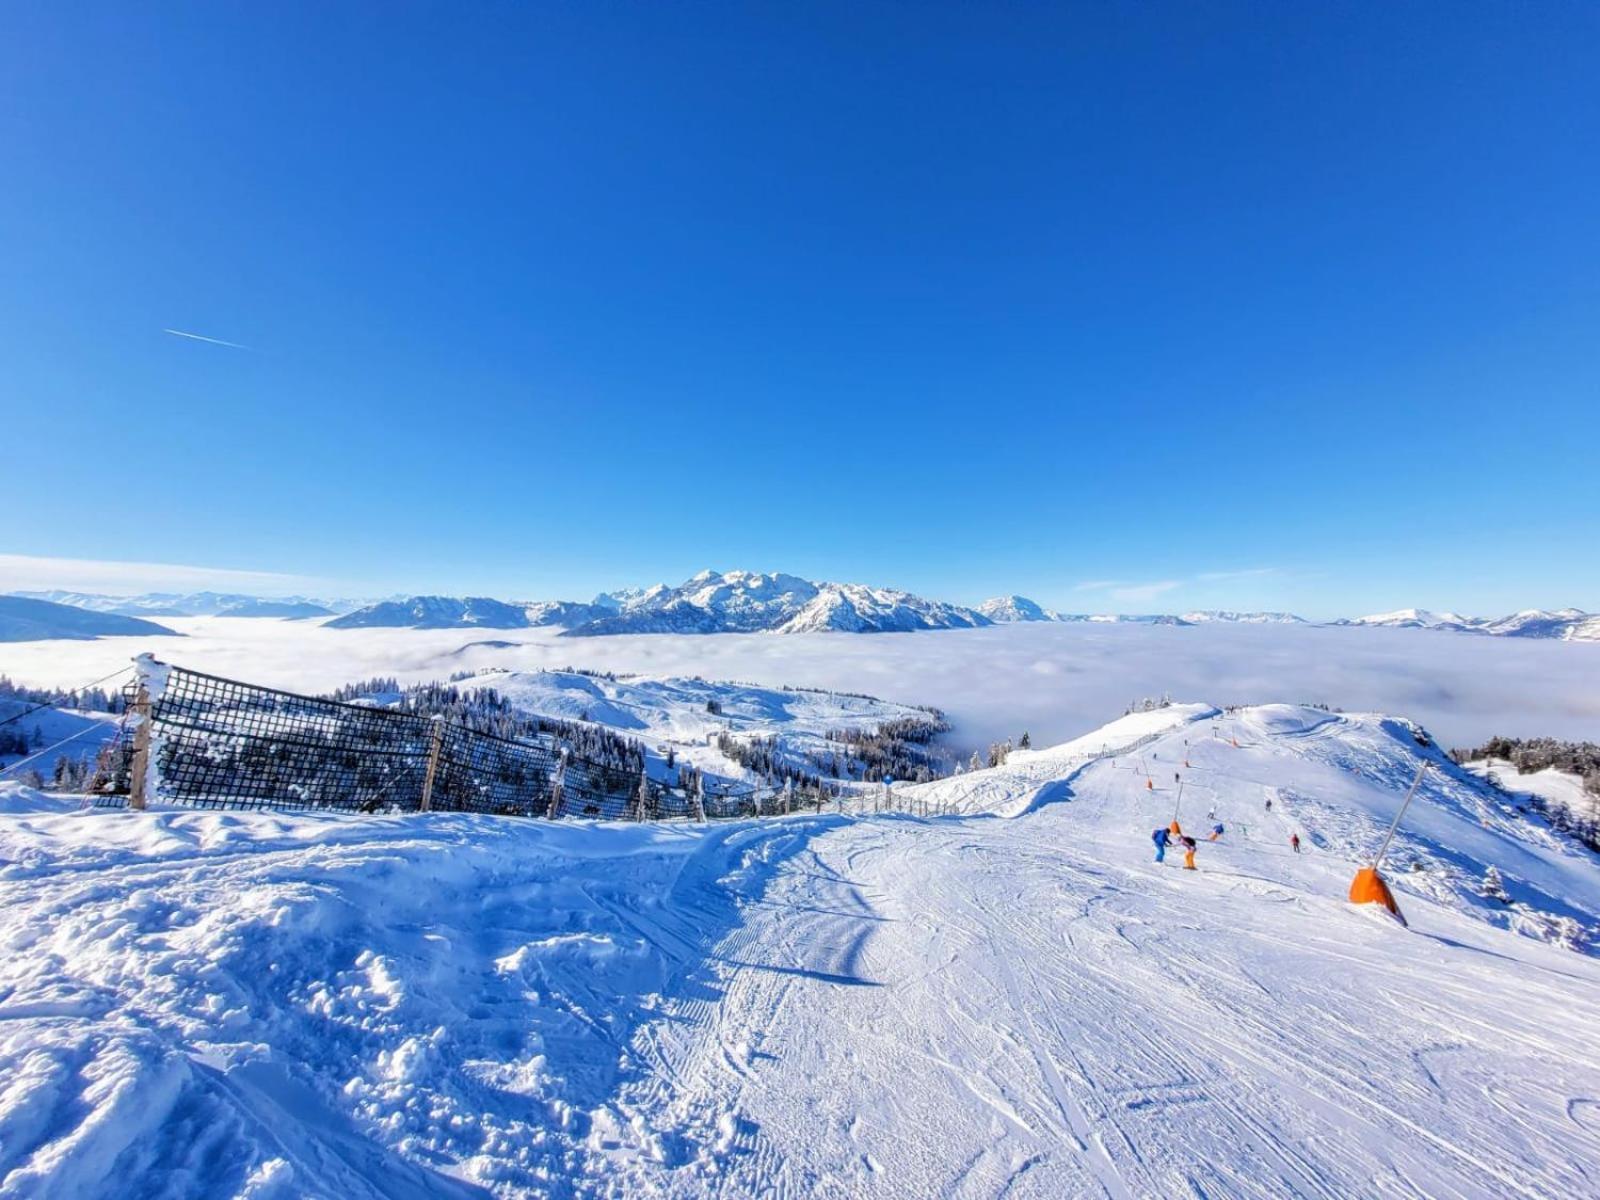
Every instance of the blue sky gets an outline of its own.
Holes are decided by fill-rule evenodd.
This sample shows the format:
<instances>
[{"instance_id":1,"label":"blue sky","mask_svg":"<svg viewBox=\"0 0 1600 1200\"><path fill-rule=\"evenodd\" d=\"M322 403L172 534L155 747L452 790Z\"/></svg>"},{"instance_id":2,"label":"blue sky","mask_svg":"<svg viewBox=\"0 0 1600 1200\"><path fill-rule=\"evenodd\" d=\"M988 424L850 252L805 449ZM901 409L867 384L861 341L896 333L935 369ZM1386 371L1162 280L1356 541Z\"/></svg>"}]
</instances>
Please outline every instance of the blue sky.
<instances>
[{"instance_id":1,"label":"blue sky","mask_svg":"<svg viewBox=\"0 0 1600 1200\"><path fill-rule=\"evenodd\" d=\"M1290 607L1317 617L1415 604L1492 613L1530 605L1600 608L1600 491L1594 467L1600 376L1600 9L1592 5L853 4L120 5L12 3L0 16L0 392L10 513L1 542L17 586L34 586L61 557L60 582L149 575L104 560L261 572L252 590L441 591L548 597L738 566L897 585L957 601L1017 590L1069 610Z\"/></svg>"}]
</instances>

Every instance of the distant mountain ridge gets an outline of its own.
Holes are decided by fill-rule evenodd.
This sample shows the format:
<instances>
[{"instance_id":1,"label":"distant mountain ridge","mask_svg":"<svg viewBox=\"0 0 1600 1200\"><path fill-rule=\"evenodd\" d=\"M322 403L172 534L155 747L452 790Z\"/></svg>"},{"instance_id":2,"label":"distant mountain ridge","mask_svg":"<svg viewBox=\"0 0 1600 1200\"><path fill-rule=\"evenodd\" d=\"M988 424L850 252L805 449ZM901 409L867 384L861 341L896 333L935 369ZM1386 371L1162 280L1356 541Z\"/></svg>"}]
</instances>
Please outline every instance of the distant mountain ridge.
<instances>
[{"instance_id":1,"label":"distant mountain ridge","mask_svg":"<svg viewBox=\"0 0 1600 1200\"><path fill-rule=\"evenodd\" d=\"M173 630L149 620L112 613L100 612L30 597L6 595L0 597L0 642L13 642L60 639L91 640L106 636L181 636Z\"/></svg>"},{"instance_id":2,"label":"distant mountain ridge","mask_svg":"<svg viewBox=\"0 0 1600 1200\"><path fill-rule=\"evenodd\" d=\"M319 601L300 596L267 598L243 594L206 592L186 593L149 593L132 596L116 596L56 589L47 591L21 591L13 594L26 598L41 600L90 611L144 617L227 616L246 617L271 617L295 619L332 615L344 609L358 606L353 602Z\"/></svg>"},{"instance_id":3,"label":"distant mountain ridge","mask_svg":"<svg viewBox=\"0 0 1600 1200\"><path fill-rule=\"evenodd\" d=\"M68 591L18 592L16 596L98 613L142 617L207 615L291 619L330 617L329 628L557 628L570 636L670 633L777 632L902 632L1023 623L1089 623L1188 626L1207 624L1266 624L1409 628L1521 638L1600 642L1600 614L1577 609L1525 610L1496 619L1414 608L1321 622L1280 611L1195 610L1174 614L1078 614L1058 612L1022 595L995 596L974 608L928 599L903 590L850 583L818 582L783 573L707 570L674 587L664 583L603 593L588 601L504 601L486 597L410 596L365 603L213 593L152 593L126 598Z\"/></svg>"},{"instance_id":4,"label":"distant mountain ridge","mask_svg":"<svg viewBox=\"0 0 1600 1200\"><path fill-rule=\"evenodd\" d=\"M595 602L607 615L567 630L570 636L599 636L630 633L805 632L894 632L983 626L992 622L977 610L923 598L901 590L847 583L813 582L788 574L735 571L724 573L707 570L673 588L661 584L643 591L605 594Z\"/></svg>"}]
</instances>

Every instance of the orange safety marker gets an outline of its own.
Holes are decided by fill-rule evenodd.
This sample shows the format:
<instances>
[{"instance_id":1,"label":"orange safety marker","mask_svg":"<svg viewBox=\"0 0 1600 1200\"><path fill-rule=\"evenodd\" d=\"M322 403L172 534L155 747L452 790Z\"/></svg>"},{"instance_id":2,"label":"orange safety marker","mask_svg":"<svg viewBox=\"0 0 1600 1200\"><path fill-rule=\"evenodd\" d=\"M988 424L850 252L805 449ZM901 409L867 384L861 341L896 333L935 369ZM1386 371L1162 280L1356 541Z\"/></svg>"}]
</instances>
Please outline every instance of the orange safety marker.
<instances>
[{"instance_id":1,"label":"orange safety marker","mask_svg":"<svg viewBox=\"0 0 1600 1200\"><path fill-rule=\"evenodd\" d=\"M1153 790L1153 780L1147 777L1147 790Z\"/></svg>"},{"instance_id":2,"label":"orange safety marker","mask_svg":"<svg viewBox=\"0 0 1600 1200\"><path fill-rule=\"evenodd\" d=\"M1236 738L1230 738L1230 741L1233 748L1238 748L1238 743Z\"/></svg>"},{"instance_id":3,"label":"orange safety marker","mask_svg":"<svg viewBox=\"0 0 1600 1200\"><path fill-rule=\"evenodd\" d=\"M1375 867L1360 868L1352 881L1349 893L1350 902L1356 904L1376 903L1384 907L1404 925L1406 921L1386 884Z\"/></svg>"},{"instance_id":4,"label":"orange safety marker","mask_svg":"<svg viewBox=\"0 0 1600 1200\"><path fill-rule=\"evenodd\" d=\"M1182 831L1178 821L1175 817L1169 827L1169 832L1174 836L1181 836Z\"/></svg>"}]
</instances>

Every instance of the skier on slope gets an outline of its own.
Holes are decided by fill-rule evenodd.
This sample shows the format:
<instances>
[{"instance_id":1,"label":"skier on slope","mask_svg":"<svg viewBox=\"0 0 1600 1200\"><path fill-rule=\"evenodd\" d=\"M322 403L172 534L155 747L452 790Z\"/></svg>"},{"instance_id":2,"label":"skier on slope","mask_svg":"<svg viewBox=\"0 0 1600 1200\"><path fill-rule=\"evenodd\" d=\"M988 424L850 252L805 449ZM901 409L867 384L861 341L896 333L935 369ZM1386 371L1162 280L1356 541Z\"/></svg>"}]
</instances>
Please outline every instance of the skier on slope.
<instances>
[{"instance_id":1,"label":"skier on slope","mask_svg":"<svg viewBox=\"0 0 1600 1200\"><path fill-rule=\"evenodd\" d=\"M1152 839L1156 848L1155 859L1157 863L1164 862L1164 856L1170 840L1170 836L1167 828L1158 828L1152 832Z\"/></svg>"},{"instance_id":2,"label":"skier on slope","mask_svg":"<svg viewBox=\"0 0 1600 1200\"><path fill-rule=\"evenodd\" d=\"M1214 825L1210 834L1208 840L1212 841L1216 841L1224 834L1224 828L1223 824L1219 822Z\"/></svg>"},{"instance_id":3,"label":"skier on slope","mask_svg":"<svg viewBox=\"0 0 1600 1200\"><path fill-rule=\"evenodd\" d=\"M1272 800L1270 796L1265 799L1265 811L1270 812L1272 808Z\"/></svg>"},{"instance_id":4,"label":"skier on slope","mask_svg":"<svg viewBox=\"0 0 1600 1200\"><path fill-rule=\"evenodd\" d=\"M1291 834L1290 843L1294 853L1300 853L1300 840L1297 833Z\"/></svg>"},{"instance_id":5,"label":"skier on slope","mask_svg":"<svg viewBox=\"0 0 1600 1200\"><path fill-rule=\"evenodd\" d=\"M1185 835L1181 840L1185 853L1184 869L1195 870L1195 858L1197 844L1194 838Z\"/></svg>"}]
</instances>

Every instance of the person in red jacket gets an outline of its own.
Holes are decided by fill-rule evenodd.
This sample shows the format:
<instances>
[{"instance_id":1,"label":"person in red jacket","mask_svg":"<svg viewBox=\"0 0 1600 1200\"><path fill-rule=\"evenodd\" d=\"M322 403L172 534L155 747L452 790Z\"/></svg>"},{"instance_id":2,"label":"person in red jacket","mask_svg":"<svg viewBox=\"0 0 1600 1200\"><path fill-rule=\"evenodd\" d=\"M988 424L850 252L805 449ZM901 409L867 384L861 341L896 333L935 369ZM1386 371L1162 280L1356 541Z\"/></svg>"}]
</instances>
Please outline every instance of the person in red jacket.
<instances>
[{"instance_id":1,"label":"person in red jacket","mask_svg":"<svg viewBox=\"0 0 1600 1200\"><path fill-rule=\"evenodd\" d=\"M1300 853L1300 840L1297 833L1291 834L1290 843L1293 850L1296 854Z\"/></svg>"}]
</instances>

